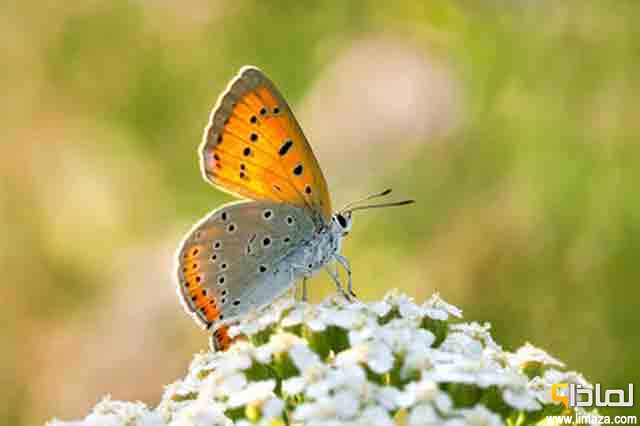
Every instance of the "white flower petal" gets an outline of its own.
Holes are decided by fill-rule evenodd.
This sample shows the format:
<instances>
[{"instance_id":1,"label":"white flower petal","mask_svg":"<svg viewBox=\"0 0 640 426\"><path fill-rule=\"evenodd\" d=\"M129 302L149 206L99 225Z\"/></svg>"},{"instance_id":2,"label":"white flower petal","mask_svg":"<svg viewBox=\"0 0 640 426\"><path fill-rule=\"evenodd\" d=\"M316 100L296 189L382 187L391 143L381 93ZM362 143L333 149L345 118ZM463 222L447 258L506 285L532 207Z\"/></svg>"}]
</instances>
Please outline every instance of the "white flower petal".
<instances>
[{"instance_id":1,"label":"white flower petal","mask_svg":"<svg viewBox=\"0 0 640 426\"><path fill-rule=\"evenodd\" d=\"M368 340L371 340L374 336L375 330L368 327L363 328L349 331L348 336L350 345L353 346L360 344Z\"/></svg>"},{"instance_id":2,"label":"white flower petal","mask_svg":"<svg viewBox=\"0 0 640 426\"><path fill-rule=\"evenodd\" d=\"M276 354L288 352L293 346L303 344L304 340L294 334L282 332L272 335L268 344L273 354Z\"/></svg>"},{"instance_id":3,"label":"white flower petal","mask_svg":"<svg viewBox=\"0 0 640 426\"><path fill-rule=\"evenodd\" d=\"M228 356L220 359L218 365L215 367L214 372L219 375L227 375L235 373L237 371L242 371L248 369L252 365L252 361L250 356L245 353L241 353L237 350L235 350L239 348L233 347L234 351L229 353L234 355L232 356Z\"/></svg>"},{"instance_id":4,"label":"white flower petal","mask_svg":"<svg viewBox=\"0 0 640 426\"><path fill-rule=\"evenodd\" d=\"M254 356L257 362L264 364L269 364L272 359L272 347L268 345L261 345L255 349Z\"/></svg>"},{"instance_id":5,"label":"white flower petal","mask_svg":"<svg viewBox=\"0 0 640 426\"><path fill-rule=\"evenodd\" d=\"M461 413L464 419L464 425L471 426L500 426L505 425L500 416L492 412L482 405L478 405L470 409L459 410L458 412ZM449 421L445 425L449 426Z\"/></svg>"},{"instance_id":6,"label":"white flower petal","mask_svg":"<svg viewBox=\"0 0 640 426\"><path fill-rule=\"evenodd\" d=\"M293 377L283 381L282 387L284 392L289 395L298 394L302 392L307 384L304 378L297 376L298 377Z\"/></svg>"},{"instance_id":7,"label":"white flower petal","mask_svg":"<svg viewBox=\"0 0 640 426\"><path fill-rule=\"evenodd\" d=\"M388 346L382 343L372 343L367 346L367 354L368 360L367 364L372 371L378 374L384 374L391 370L395 361L392 353Z\"/></svg>"},{"instance_id":8,"label":"white flower petal","mask_svg":"<svg viewBox=\"0 0 640 426\"><path fill-rule=\"evenodd\" d=\"M462 310L453 305L450 304L441 299L438 293L434 293L431 297L423 306L426 308L431 308L440 310L445 312L449 315L451 315L457 318L462 318Z\"/></svg>"},{"instance_id":9,"label":"white flower petal","mask_svg":"<svg viewBox=\"0 0 640 426\"><path fill-rule=\"evenodd\" d=\"M386 410L381 407L377 406L367 406L363 411L360 416L360 423L364 425L379 426L394 426L395 424L392 418Z\"/></svg>"},{"instance_id":10,"label":"white flower petal","mask_svg":"<svg viewBox=\"0 0 640 426\"><path fill-rule=\"evenodd\" d=\"M347 419L355 417L359 411L360 404L358 396L350 390L342 390L337 392L333 397L333 402L335 406L336 416L342 419Z\"/></svg>"},{"instance_id":11,"label":"white flower petal","mask_svg":"<svg viewBox=\"0 0 640 426\"><path fill-rule=\"evenodd\" d=\"M225 394L229 394L240 391L247 385L247 381L245 375L242 373L237 373L224 377L221 382L213 385Z\"/></svg>"},{"instance_id":12,"label":"white flower petal","mask_svg":"<svg viewBox=\"0 0 640 426\"><path fill-rule=\"evenodd\" d=\"M398 408L402 407L401 403L403 396L403 392L392 386L384 386L379 389L376 396L376 400L379 405L387 410L394 410Z\"/></svg>"},{"instance_id":13,"label":"white flower petal","mask_svg":"<svg viewBox=\"0 0 640 426\"><path fill-rule=\"evenodd\" d=\"M272 396L276 384L275 380L271 379L269 380L254 382L250 382L246 388L241 391L235 392L230 395L227 403L229 407L234 408L242 406L251 403L263 401Z\"/></svg>"},{"instance_id":14,"label":"white flower petal","mask_svg":"<svg viewBox=\"0 0 640 426\"><path fill-rule=\"evenodd\" d=\"M314 421L335 417L336 410L335 403L332 399L326 398L312 402L304 403L296 407L292 417L295 420L305 424L309 424Z\"/></svg>"},{"instance_id":15,"label":"white flower petal","mask_svg":"<svg viewBox=\"0 0 640 426\"><path fill-rule=\"evenodd\" d=\"M294 309L280 322L283 327L290 327L302 324L305 316L305 311L303 307L299 307Z\"/></svg>"},{"instance_id":16,"label":"white flower petal","mask_svg":"<svg viewBox=\"0 0 640 426\"><path fill-rule=\"evenodd\" d=\"M390 312L391 308L391 305L385 301L381 301L377 302L374 302L370 304L369 303L369 307L377 316L382 317L386 315Z\"/></svg>"},{"instance_id":17,"label":"white flower petal","mask_svg":"<svg viewBox=\"0 0 640 426\"><path fill-rule=\"evenodd\" d=\"M398 305L400 314L403 318L412 319L417 319L422 317L422 309L418 306L411 302L407 301Z\"/></svg>"},{"instance_id":18,"label":"white flower petal","mask_svg":"<svg viewBox=\"0 0 640 426\"><path fill-rule=\"evenodd\" d=\"M262 407L262 415L263 419L270 419L276 417L280 417L285 407L284 402L278 398L271 398L264 403Z\"/></svg>"},{"instance_id":19,"label":"white flower petal","mask_svg":"<svg viewBox=\"0 0 640 426\"><path fill-rule=\"evenodd\" d=\"M422 315L438 321L445 321L448 319L449 315L447 311L441 309L431 308L423 308L422 311Z\"/></svg>"},{"instance_id":20,"label":"white flower petal","mask_svg":"<svg viewBox=\"0 0 640 426\"><path fill-rule=\"evenodd\" d=\"M310 368L314 368L321 364L321 361L318 355L314 352L307 346L303 344L296 344L289 350L289 354L295 366L302 372Z\"/></svg>"},{"instance_id":21,"label":"white flower petal","mask_svg":"<svg viewBox=\"0 0 640 426\"><path fill-rule=\"evenodd\" d=\"M354 327L360 321L360 317L359 312L347 310L341 310L337 311L334 311L328 319L330 324L337 326L344 329L350 329Z\"/></svg>"},{"instance_id":22,"label":"white flower petal","mask_svg":"<svg viewBox=\"0 0 640 426\"><path fill-rule=\"evenodd\" d=\"M510 389L505 389L502 395L505 402L510 406L519 410L529 411L533 411L541 409L542 407L538 401L536 400L535 395L528 392L524 389L518 391Z\"/></svg>"},{"instance_id":23,"label":"white flower petal","mask_svg":"<svg viewBox=\"0 0 640 426\"><path fill-rule=\"evenodd\" d=\"M365 342L342 352L337 355L336 360L336 365L341 366L360 363L367 365L372 371L378 374L383 374L389 371L393 367L394 361L393 355L387 345L379 342Z\"/></svg>"},{"instance_id":24,"label":"white flower petal","mask_svg":"<svg viewBox=\"0 0 640 426\"><path fill-rule=\"evenodd\" d=\"M408 426L438 426L443 423L442 419L437 415L435 410L432 405L428 404L421 404L412 408L409 414L407 422Z\"/></svg>"},{"instance_id":25,"label":"white flower petal","mask_svg":"<svg viewBox=\"0 0 640 426\"><path fill-rule=\"evenodd\" d=\"M460 332L473 339L483 344L487 348L498 351L502 350L500 346L496 344L491 335L490 332L491 327L489 323L480 324L476 322L450 325L451 330L455 330L456 332Z\"/></svg>"},{"instance_id":26,"label":"white flower petal","mask_svg":"<svg viewBox=\"0 0 640 426\"><path fill-rule=\"evenodd\" d=\"M171 424L173 426L225 426L232 425L232 421L225 416L223 407L215 403L199 401L195 401L179 413L177 417Z\"/></svg>"},{"instance_id":27,"label":"white flower petal","mask_svg":"<svg viewBox=\"0 0 640 426\"><path fill-rule=\"evenodd\" d=\"M318 318L314 318L307 321L306 324L309 328L310 329L315 332L320 332L325 330L326 329L326 325L322 320Z\"/></svg>"},{"instance_id":28,"label":"white flower petal","mask_svg":"<svg viewBox=\"0 0 640 426\"><path fill-rule=\"evenodd\" d=\"M450 332L440 347L440 350L461 354L472 357L477 358L481 356L483 349L482 343L463 333L457 332Z\"/></svg>"},{"instance_id":29,"label":"white flower petal","mask_svg":"<svg viewBox=\"0 0 640 426\"><path fill-rule=\"evenodd\" d=\"M534 346L527 342L524 346L520 347L514 354L508 354L509 363L515 367L521 367L525 364L531 362L536 362L546 366L550 366L563 368L564 364L544 351Z\"/></svg>"}]
</instances>

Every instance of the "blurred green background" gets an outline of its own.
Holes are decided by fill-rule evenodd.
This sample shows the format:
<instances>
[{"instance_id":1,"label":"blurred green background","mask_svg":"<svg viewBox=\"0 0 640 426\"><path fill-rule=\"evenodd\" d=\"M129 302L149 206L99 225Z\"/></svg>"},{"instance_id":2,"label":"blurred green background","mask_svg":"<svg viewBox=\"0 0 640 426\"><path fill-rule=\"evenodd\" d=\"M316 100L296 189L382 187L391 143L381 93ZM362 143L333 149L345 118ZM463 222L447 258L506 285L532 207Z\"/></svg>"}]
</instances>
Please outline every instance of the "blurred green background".
<instances>
[{"instance_id":1,"label":"blurred green background","mask_svg":"<svg viewBox=\"0 0 640 426\"><path fill-rule=\"evenodd\" d=\"M389 288L399 288L421 301L435 291L464 310L466 319L492 322L497 340L512 350L527 341L544 348L592 380L612 388L640 382L640 264L640 144L640 33L638 0L499 1L494 0L270 2L258 1L70 1L64 2L4 2L0 7L0 99L2 155L0 159L0 265L3 271L0 356L0 425L36 425L51 417L82 418L101 396L156 403L164 385L180 377L194 352L206 347L206 337L183 312L173 289L172 253L192 223L230 198L201 181L195 152L210 110L220 92L242 64L255 64L269 74L292 104L326 173L336 207L351 199L390 186L401 196L417 198L413 207L359 214L345 250L353 265L357 292L364 299L380 298ZM312 297L317 301L334 289L325 274L313 280Z\"/></svg>"}]
</instances>

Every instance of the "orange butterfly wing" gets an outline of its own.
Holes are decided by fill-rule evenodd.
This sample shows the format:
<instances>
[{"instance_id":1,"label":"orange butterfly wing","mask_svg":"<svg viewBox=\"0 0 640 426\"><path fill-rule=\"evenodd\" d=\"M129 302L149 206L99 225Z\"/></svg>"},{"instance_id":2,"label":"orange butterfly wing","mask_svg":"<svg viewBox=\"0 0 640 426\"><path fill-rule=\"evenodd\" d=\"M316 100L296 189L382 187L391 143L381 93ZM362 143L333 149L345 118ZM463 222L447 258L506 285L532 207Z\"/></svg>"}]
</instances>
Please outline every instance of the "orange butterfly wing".
<instances>
[{"instance_id":1,"label":"orange butterfly wing","mask_svg":"<svg viewBox=\"0 0 640 426\"><path fill-rule=\"evenodd\" d=\"M255 200L267 200L285 203L300 207L306 207L320 214L329 223L332 214L330 199L325 179L309 143L288 105L273 83L256 67L243 67L221 96L211 115L200 150L202 172L206 180L223 190L239 196Z\"/></svg>"}]
</instances>

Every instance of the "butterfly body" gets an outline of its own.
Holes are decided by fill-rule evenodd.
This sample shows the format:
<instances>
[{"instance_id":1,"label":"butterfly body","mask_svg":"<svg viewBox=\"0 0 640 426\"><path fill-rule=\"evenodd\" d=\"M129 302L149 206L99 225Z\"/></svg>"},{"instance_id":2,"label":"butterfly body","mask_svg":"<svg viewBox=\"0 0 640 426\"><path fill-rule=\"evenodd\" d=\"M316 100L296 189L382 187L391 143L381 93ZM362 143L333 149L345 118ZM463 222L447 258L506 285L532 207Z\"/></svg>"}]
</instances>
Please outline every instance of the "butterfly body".
<instances>
[{"instance_id":1,"label":"butterfly body","mask_svg":"<svg viewBox=\"0 0 640 426\"><path fill-rule=\"evenodd\" d=\"M226 348L231 342L225 331L228 323L251 311L260 309L291 288L301 277L303 281L325 266L343 296L350 297L342 287L337 272L326 266L333 261L343 266L348 275L351 295L351 271L347 260L340 253L342 239L347 235L351 227L351 209L333 214L326 182L312 149L287 103L273 83L256 67L243 67L220 97L210 116L199 151L203 178L218 188L245 199L225 205L207 215L188 232L177 252L178 292L188 313L202 326L213 329L216 346ZM307 288L303 283L303 295Z\"/></svg>"},{"instance_id":2,"label":"butterfly body","mask_svg":"<svg viewBox=\"0 0 640 426\"><path fill-rule=\"evenodd\" d=\"M295 278L309 278L319 270L329 263L334 257L340 253L342 240L344 235L343 230L333 222L330 224L323 224L317 229L312 237L301 245L301 247L292 252L285 260L285 264L292 265Z\"/></svg>"}]
</instances>

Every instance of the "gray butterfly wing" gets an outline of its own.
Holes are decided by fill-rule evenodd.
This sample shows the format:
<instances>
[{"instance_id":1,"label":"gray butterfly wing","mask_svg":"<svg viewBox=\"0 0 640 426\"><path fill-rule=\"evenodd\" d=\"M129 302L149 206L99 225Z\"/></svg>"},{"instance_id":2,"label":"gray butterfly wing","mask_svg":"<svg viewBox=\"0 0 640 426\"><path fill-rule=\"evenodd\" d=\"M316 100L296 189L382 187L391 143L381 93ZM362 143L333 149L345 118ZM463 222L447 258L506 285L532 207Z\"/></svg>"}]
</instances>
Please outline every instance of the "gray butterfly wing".
<instances>
[{"instance_id":1,"label":"gray butterfly wing","mask_svg":"<svg viewBox=\"0 0 640 426\"><path fill-rule=\"evenodd\" d=\"M227 204L214 211L202 220L187 234L177 253L178 267L178 292L186 309L198 323L208 328L215 324L230 321L250 311L266 305L293 285L291 269L286 267L285 259L311 239L315 231L315 225L307 210L282 203L242 201Z\"/></svg>"}]
</instances>

